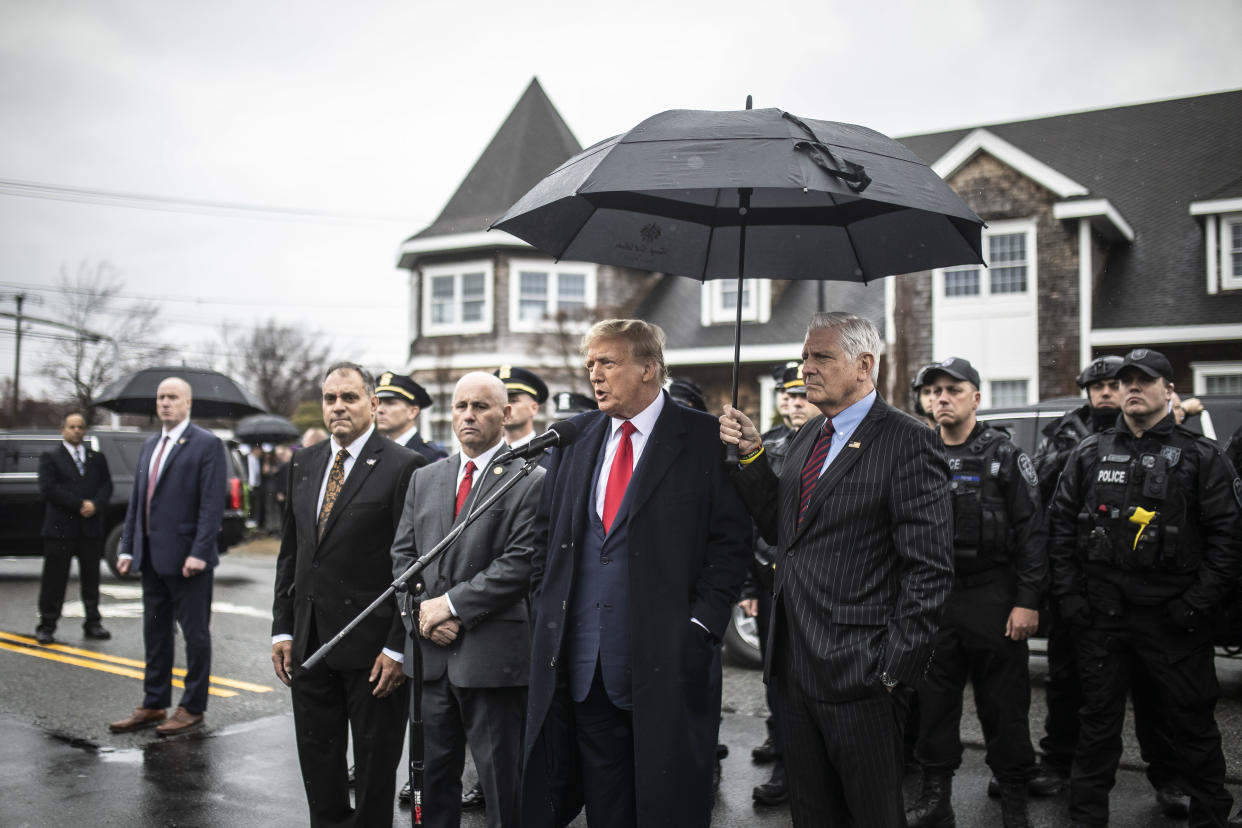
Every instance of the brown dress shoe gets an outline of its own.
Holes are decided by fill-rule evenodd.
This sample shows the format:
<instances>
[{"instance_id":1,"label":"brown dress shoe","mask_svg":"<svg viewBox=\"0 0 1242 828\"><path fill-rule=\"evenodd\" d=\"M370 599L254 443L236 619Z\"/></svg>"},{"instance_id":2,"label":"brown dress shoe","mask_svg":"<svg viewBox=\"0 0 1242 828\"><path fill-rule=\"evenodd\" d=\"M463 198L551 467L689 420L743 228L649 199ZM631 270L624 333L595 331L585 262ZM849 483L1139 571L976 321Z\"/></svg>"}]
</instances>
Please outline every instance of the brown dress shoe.
<instances>
[{"instance_id":1,"label":"brown dress shoe","mask_svg":"<svg viewBox=\"0 0 1242 828\"><path fill-rule=\"evenodd\" d=\"M140 707L135 709L134 713L128 718L110 724L109 728L112 733L125 733L155 726L166 719L166 710L144 708Z\"/></svg>"},{"instance_id":2,"label":"brown dress shoe","mask_svg":"<svg viewBox=\"0 0 1242 828\"><path fill-rule=\"evenodd\" d=\"M178 735L185 733L202 725L205 716L201 713L192 713L179 705L176 710L168 720L156 727L156 734L162 737Z\"/></svg>"}]
</instances>

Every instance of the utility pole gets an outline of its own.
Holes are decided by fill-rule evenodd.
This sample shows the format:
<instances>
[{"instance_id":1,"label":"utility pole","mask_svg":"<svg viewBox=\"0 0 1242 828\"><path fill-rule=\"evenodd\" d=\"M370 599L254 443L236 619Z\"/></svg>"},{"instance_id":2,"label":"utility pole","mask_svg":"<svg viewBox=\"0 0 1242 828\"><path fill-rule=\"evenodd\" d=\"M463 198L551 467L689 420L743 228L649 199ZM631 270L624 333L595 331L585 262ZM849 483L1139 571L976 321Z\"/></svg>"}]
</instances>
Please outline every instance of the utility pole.
<instances>
[{"instance_id":1,"label":"utility pole","mask_svg":"<svg viewBox=\"0 0 1242 828\"><path fill-rule=\"evenodd\" d=\"M20 401L20 374L22 331L22 308L26 297L25 293L17 293L14 297L16 305L15 348L15 359L12 406L11 411L11 424L17 427Z\"/></svg>"}]
</instances>

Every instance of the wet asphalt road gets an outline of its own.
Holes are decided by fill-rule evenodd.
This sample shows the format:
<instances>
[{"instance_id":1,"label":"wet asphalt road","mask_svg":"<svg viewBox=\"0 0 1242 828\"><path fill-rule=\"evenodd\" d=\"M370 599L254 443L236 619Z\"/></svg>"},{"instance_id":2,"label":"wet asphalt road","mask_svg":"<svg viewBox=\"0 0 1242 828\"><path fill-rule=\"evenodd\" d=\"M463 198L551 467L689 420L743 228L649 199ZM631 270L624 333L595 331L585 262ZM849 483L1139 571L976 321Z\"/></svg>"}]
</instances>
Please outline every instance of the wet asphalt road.
<instances>
[{"instance_id":1,"label":"wet asphalt road","mask_svg":"<svg viewBox=\"0 0 1242 828\"><path fill-rule=\"evenodd\" d=\"M271 674L269 632L275 544L261 541L228 554L217 573L213 619L214 660L212 672L223 695L212 695L204 730L172 739L159 739L152 731L113 735L106 724L125 715L140 702L141 614L137 585L104 576L103 613L114 638L104 643L81 639L81 605L75 604L76 578L72 581L56 647L40 648L32 641L40 560L0 558L0 826L118 825L133 826L300 826L308 822L297 765L287 691ZM767 778L767 768L751 764L748 752L764 738L762 683L757 672L726 666L722 741L729 745L713 826L790 825L786 808L755 809L749 791ZM961 828L999 825L998 805L984 796L987 779L977 722L964 722L965 764L955 780L954 805ZM1128 731L1123 768L1113 793L1113 825L1141 828L1179 824L1160 816L1139 766L1133 736ZM1217 664L1225 694L1218 711L1234 795L1242 791L1242 662L1222 657ZM1065 796L1032 802L1031 817L1034 826L1068 826ZM1042 724L1042 657L1032 658L1035 687L1032 721ZM480 812L466 812L463 826L484 826ZM409 810L393 804L396 824L409 824ZM908 800L917 793L917 778L909 777L905 786Z\"/></svg>"}]
</instances>

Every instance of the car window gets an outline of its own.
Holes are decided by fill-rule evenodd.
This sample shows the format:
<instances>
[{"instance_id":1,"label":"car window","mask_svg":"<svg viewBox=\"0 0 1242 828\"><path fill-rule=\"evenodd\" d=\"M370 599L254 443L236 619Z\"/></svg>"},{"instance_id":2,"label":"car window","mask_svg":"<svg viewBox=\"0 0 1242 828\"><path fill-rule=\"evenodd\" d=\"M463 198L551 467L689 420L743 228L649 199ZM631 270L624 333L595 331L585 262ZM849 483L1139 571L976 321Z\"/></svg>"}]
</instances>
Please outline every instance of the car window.
<instances>
[{"instance_id":1,"label":"car window","mask_svg":"<svg viewBox=\"0 0 1242 828\"><path fill-rule=\"evenodd\" d=\"M16 439L11 438L0 441L0 474L24 473L37 474L40 456L54 446L58 444L59 440Z\"/></svg>"},{"instance_id":2,"label":"car window","mask_svg":"<svg viewBox=\"0 0 1242 828\"><path fill-rule=\"evenodd\" d=\"M132 475L137 467L146 435L136 435L132 438L127 435L124 437L114 436L106 442L109 449L107 453L110 468L113 474Z\"/></svg>"}]
</instances>

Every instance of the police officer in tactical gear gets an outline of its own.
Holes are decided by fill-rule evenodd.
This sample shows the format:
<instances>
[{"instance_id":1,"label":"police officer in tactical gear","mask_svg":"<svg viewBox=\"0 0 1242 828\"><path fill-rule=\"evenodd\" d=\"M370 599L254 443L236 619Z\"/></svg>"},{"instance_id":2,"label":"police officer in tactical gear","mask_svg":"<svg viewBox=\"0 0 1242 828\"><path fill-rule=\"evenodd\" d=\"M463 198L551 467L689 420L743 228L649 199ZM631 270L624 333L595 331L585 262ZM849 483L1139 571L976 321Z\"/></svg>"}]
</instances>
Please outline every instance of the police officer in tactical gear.
<instances>
[{"instance_id":1,"label":"police officer in tactical gear","mask_svg":"<svg viewBox=\"0 0 1242 828\"><path fill-rule=\"evenodd\" d=\"M1046 708L1045 733L1039 744L1042 755L1039 774L1030 782L1030 792L1037 795L1050 796L1059 793L1068 781L1079 730L1079 711L1082 701L1078 677L1076 645L1072 627L1051 613L1046 618L1048 677L1045 687ZM1121 395L1117 372L1123 362L1122 356L1095 357L1082 371L1076 381L1087 397L1086 404L1063 415L1044 429L1044 437L1034 458L1043 501L1050 504L1059 477L1072 450L1088 436L1116 425L1120 409ZM1172 747L1161 728L1163 720L1149 682L1139 681L1132 684L1136 734L1149 781L1156 792L1157 803L1167 817L1185 819L1189 812L1189 799L1178 784L1174 767Z\"/></svg>"},{"instance_id":2,"label":"police officer in tactical gear","mask_svg":"<svg viewBox=\"0 0 1242 828\"><path fill-rule=\"evenodd\" d=\"M965 683L970 680L985 739L986 761L1000 783L1003 825L1007 828L1027 827L1027 784L1037 771L1028 722L1030 691L1027 638L1037 630L1048 567L1044 520L1033 462L1002 433L977 421L975 413L980 401L979 374L967 360L953 357L925 370L920 391L922 407L935 417L949 463L954 514L954 578L926 680L917 690L920 720L916 757L923 766L923 791L905 817L910 828L949 828L956 823L950 800L952 775L961 764L963 750L959 732Z\"/></svg>"},{"instance_id":3,"label":"police officer in tactical gear","mask_svg":"<svg viewBox=\"0 0 1242 828\"><path fill-rule=\"evenodd\" d=\"M1242 558L1242 486L1217 448L1209 441L1177 425L1169 410L1173 373L1169 361L1159 352L1137 348L1126 355L1118 371L1122 413L1115 425L1082 441L1067 460L1049 512L1052 591L1062 618L1075 627L1083 702L1079 738L1072 765L1070 814L1075 825L1107 825L1110 795L1120 755L1127 692L1137 680L1150 683L1172 745L1175 771L1190 800L1190 826L1225 825L1232 800L1224 785L1225 766L1214 711L1218 693L1210 616L1237 578Z\"/></svg>"}]
</instances>

